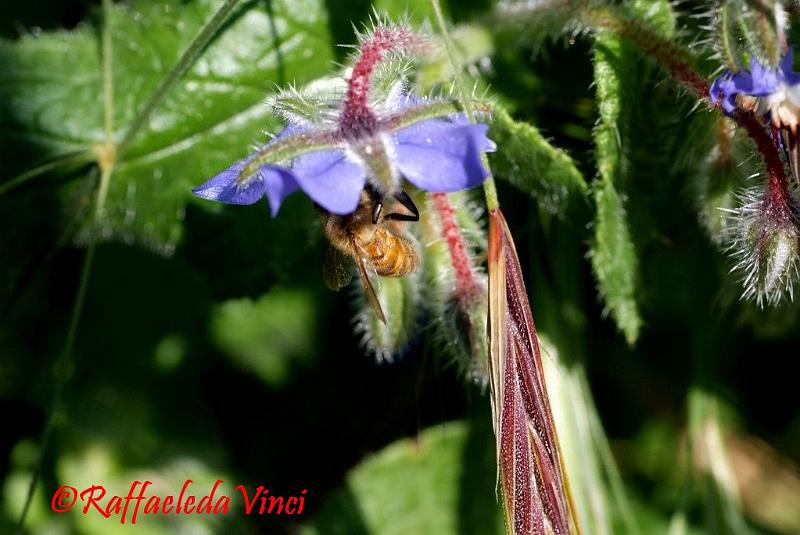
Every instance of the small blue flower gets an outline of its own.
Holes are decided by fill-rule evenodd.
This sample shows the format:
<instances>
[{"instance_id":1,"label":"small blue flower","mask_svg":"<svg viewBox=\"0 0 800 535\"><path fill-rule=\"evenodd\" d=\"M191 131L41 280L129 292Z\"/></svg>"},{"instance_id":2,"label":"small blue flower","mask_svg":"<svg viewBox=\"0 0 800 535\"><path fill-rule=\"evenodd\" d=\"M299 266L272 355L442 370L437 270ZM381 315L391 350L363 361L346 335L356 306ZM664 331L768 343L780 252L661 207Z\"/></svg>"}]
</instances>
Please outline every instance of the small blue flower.
<instances>
[{"instance_id":1,"label":"small blue flower","mask_svg":"<svg viewBox=\"0 0 800 535\"><path fill-rule=\"evenodd\" d=\"M722 75L713 81L710 88L709 93L711 101L715 105L721 103L723 109L727 116L732 116L736 106L736 98L738 94L744 94L749 93L752 89L752 77L748 71L742 71L735 74L728 70L725 70Z\"/></svg>"},{"instance_id":2,"label":"small blue flower","mask_svg":"<svg viewBox=\"0 0 800 535\"><path fill-rule=\"evenodd\" d=\"M796 73L792 70L793 64L793 50L789 49L781 61L777 68L771 68L763 65L754 58L751 59L751 71L753 79L753 83L752 96L767 96L777 91L783 86L793 86L800 83L800 74Z\"/></svg>"},{"instance_id":3,"label":"small blue flower","mask_svg":"<svg viewBox=\"0 0 800 535\"><path fill-rule=\"evenodd\" d=\"M373 75L377 66L385 62L391 53L402 54L413 50L421 41L407 26L379 24L372 31L360 36L359 52L345 79L346 90L337 97L327 100L316 94L307 96L290 89L284 96L290 104L275 107L290 123L274 140L193 190L199 197L232 204L251 204L266 196L275 215L285 197L300 188L314 201L330 213L342 215L354 212L367 182L377 191L388 195L401 189L404 178L420 189L435 192L451 192L473 187L483 182L489 174L482 162L482 153L495 150L495 144L485 136L489 126L482 124L471 124L463 113L456 113L445 102L429 101L407 94L403 77L404 66L393 72L391 61L387 71L397 74L384 80L395 80L390 84L373 84Z\"/></svg>"},{"instance_id":4,"label":"small blue flower","mask_svg":"<svg viewBox=\"0 0 800 535\"><path fill-rule=\"evenodd\" d=\"M758 98L753 109L757 115L762 116L773 123L776 128L789 128L794 134L800 121L800 74L793 71L793 51L789 49L777 67L769 67L762 64L756 59L752 57L750 70L733 73L727 70L712 83L709 94L713 104L720 104L727 115L732 115L736 105L737 95L749 96Z\"/></svg>"},{"instance_id":5,"label":"small blue flower","mask_svg":"<svg viewBox=\"0 0 800 535\"><path fill-rule=\"evenodd\" d=\"M312 151L298 156L285 166L264 165L252 176L240 181L241 173L254 155L240 161L193 190L199 197L231 204L253 204L266 195L274 217L285 197L300 188L315 202L331 213L346 214L353 212L357 206L361 192L369 180L385 191L399 186L402 177L421 189L434 192L449 192L470 188L481 184L489 174L481 162L481 153L495 151L495 144L485 136L489 126L482 124L470 124L463 114L455 114L447 117L423 120L393 131L387 121L379 121L374 133L354 138L343 137L330 149ZM269 145L309 131L314 127L292 125L283 130ZM387 109L409 112L422 103L419 99L404 96L405 103L387 102ZM390 179L376 180L376 169L383 171Z\"/></svg>"}]
</instances>

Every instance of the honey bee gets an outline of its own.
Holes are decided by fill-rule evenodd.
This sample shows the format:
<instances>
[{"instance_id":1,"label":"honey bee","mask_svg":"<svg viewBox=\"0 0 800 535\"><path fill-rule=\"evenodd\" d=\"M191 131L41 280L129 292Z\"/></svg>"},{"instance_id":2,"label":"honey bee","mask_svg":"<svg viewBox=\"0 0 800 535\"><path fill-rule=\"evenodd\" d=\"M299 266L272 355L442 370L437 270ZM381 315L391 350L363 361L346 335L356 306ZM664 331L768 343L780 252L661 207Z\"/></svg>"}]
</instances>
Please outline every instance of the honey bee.
<instances>
[{"instance_id":1,"label":"honey bee","mask_svg":"<svg viewBox=\"0 0 800 535\"><path fill-rule=\"evenodd\" d=\"M367 299L381 321L385 324L386 319L370 277L370 271L385 277L401 277L413 272L419 266L419 256L412 241L402 235L401 222L419 221L419 211L407 193L401 190L391 196L411 213L384 212L384 197L369 186L362 191L358 206L353 213L341 216L323 212L324 232L330 243L323 262L323 278L330 289L337 291L352 281L353 272L352 265L356 264Z\"/></svg>"}]
</instances>

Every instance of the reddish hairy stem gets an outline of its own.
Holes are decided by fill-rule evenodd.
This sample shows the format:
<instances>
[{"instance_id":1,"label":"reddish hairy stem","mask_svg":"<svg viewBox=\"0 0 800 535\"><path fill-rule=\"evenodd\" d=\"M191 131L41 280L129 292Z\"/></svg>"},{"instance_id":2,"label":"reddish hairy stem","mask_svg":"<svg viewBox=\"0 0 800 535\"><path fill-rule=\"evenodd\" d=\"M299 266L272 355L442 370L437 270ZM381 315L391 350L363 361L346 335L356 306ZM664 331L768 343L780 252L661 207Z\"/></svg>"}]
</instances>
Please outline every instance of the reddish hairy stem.
<instances>
[{"instance_id":1,"label":"reddish hairy stem","mask_svg":"<svg viewBox=\"0 0 800 535\"><path fill-rule=\"evenodd\" d=\"M661 37L637 21L628 19L621 20L612 18L603 20L599 25L617 32L621 36L633 42L641 51L655 60L668 71L672 78L691 90L700 98L708 102L710 85L706 79L694 70L686 53L670 41ZM786 204L789 198L788 183L783 162L778 149L770 136L753 112L737 109L733 116L733 120L738 126L743 128L755 143L767 169L770 201ZM720 108L718 104L712 107Z\"/></svg>"},{"instance_id":2,"label":"reddish hairy stem","mask_svg":"<svg viewBox=\"0 0 800 535\"><path fill-rule=\"evenodd\" d=\"M430 196L433 201L434 207L439 215L442 228L442 234L446 241L456 276L456 295L460 298L473 295L478 289L478 285L471 267L471 262L458 224L455 219L455 211L445 193L431 193Z\"/></svg>"},{"instance_id":3,"label":"reddish hairy stem","mask_svg":"<svg viewBox=\"0 0 800 535\"><path fill-rule=\"evenodd\" d=\"M393 50L402 49L412 45L415 38L409 29L401 26L377 27L372 34L360 44L358 59L353 67L348 83L348 88L344 105L339 121L340 130L347 136L356 137L373 133L377 125L377 119L369 104L369 97L371 77L377 65L385 60L387 53Z\"/></svg>"},{"instance_id":4,"label":"reddish hairy stem","mask_svg":"<svg viewBox=\"0 0 800 535\"><path fill-rule=\"evenodd\" d=\"M772 139L752 112L737 109L734 114L733 119L740 126L746 130L748 134L753 140L767 167L769 196L771 201L776 201L786 205L789 198L788 183L783 162L777 147Z\"/></svg>"},{"instance_id":5,"label":"reddish hairy stem","mask_svg":"<svg viewBox=\"0 0 800 535\"><path fill-rule=\"evenodd\" d=\"M669 40L662 37L636 20L628 18L605 18L600 21L600 26L618 33L622 37L629 40L637 46L641 51L655 60L669 72L671 76L685 86L693 91L701 98L708 98L709 84L707 80L693 69L686 53Z\"/></svg>"}]
</instances>

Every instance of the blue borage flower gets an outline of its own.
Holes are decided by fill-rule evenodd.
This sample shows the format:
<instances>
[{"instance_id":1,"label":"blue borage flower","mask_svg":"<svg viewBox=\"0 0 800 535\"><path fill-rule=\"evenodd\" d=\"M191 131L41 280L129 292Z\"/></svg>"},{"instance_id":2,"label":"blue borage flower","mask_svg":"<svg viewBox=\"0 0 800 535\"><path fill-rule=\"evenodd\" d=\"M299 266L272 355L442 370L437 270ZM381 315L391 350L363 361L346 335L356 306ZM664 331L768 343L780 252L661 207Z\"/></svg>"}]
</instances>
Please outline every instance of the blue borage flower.
<instances>
[{"instance_id":1,"label":"blue borage flower","mask_svg":"<svg viewBox=\"0 0 800 535\"><path fill-rule=\"evenodd\" d=\"M713 81L710 88L709 93L711 101L714 105L721 105L726 115L732 116L736 108L737 104L736 100L737 95L749 92L752 87L752 78L749 72L744 71L734 74L730 70L725 70L722 75Z\"/></svg>"},{"instance_id":2,"label":"blue borage flower","mask_svg":"<svg viewBox=\"0 0 800 535\"><path fill-rule=\"evenodd\" d=\"M768 179L763 190L758 189L748 193L739 209L728 211L733 221L730 250L737 262L734 269L743 273L744 290L743 298L756 300L759 305L777 304L785 294L791 298L793 281L797 279L800 262L798 254L800 231L797 216L797 204L789 189L784 176L783 164L777 156L772 160L766 158ZM790 48L777 67L766 67L753 57L749 71L744 70L736 73L726 71L712 83L708 93L712 102L722 107L727 116L731 116L739 109L750 111L767 122L772 144L784 153L794 176L800 183L800 145L798 141L798 124L800 120L800 75L792 70L793 52Z\"/></svg>"},{"instance_id":3,"label":"blue borage flower","mask_svg":"<svg viewBox=\"0 0 800 535\"><path fill-rule=\"evenodd\" d=\"M735 73L725 69L722 75L713 81L709 92L712 103L721 105L725 113L731 117L737 106L737 97L742 96L757 97L756 101L745 107L766 118L778 129L789 129L795 136L800 122L800 74L793 71L793 52L790 48L778 66L774 68L763 65L756 59L752 57L750 71L745 70Z\"/></svg>"},{"instance_id":4,"label":"blue borage flower","mask_svg":"<svg viewBox=\"0 0 800 535\"><path fill-rule=\"evenodd\" d=\"M709 95L712 103L719 104L727 116L732 116L737 108L751 111L771 125L770 134L775 144L786 156L795 179L800 183L800 143L798 143L798 124L800 124L800 73L793 72L793 50L789 49L777 67L764 66L755 58L751 58L751 66L749 71L744 70L736 73L726 70L721 76L714 80L709 90Z\"/></svg>"},{"instance_id":5,"label":"blue borage flower","mask_svg":"<svg viewBox=\"0 0 800 535\"><path fill-rule=\"evenodd\" d=\"M333 104L327 103L315 117L313 113L302 116L284 113L290 124L269 143L193 190L198 197L233 204L252 204L267 196L274 217L285 197L301 188L312 200L329 212L342 215L354 212L367 181L379 192L390 193L402 187L402 178L406 179L420 189L435 192L450 192L473 187L482 183L489 174L481 160L482 153L495 150L495 145L486 135L488 125L471 124L463 113L454 113L454 105L444 100L422 99L405 91L403 80L398 80L386 94L377 99L370 94L373 70L386 58L386 54L407 47L415 41L414 35L403 26L380 26L361 40L358 57L347 80L347 91ZM339 111L329 118L324 111L332 107Z\"/></svg>"}]
</instances>

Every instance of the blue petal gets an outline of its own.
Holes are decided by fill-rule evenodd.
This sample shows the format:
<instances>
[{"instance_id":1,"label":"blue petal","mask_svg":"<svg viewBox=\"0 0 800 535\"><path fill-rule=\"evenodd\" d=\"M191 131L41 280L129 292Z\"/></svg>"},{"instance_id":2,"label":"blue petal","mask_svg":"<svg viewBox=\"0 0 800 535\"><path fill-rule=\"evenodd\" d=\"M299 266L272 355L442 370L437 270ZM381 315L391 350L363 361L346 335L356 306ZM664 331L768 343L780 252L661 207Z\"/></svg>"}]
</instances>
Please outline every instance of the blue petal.
<instances>
[{"instance_id":1,"label":"blue petal","mask_svg":"<svg viewBox=\"0 0 800 535\"><path fill-rule=\"evenodd\" d=\"M786 82L790 85L795 85L800 83L800 73L793 72L793 49L789 48L780 63L780 69Z\"/></svg>"},{"instance_id":2,"label":"blue petal","mask_svg":"<svg viewBox=\"0 0 800 535\"><path fill-rule=\"evenodd\" d=\"M355 210L366 182L366 175L362 167L348 159L341 150L324 150L308 153L298 157L294 162L292 171L298 183L305 193L326 210L334 214L343 215L351 213Z\"/></svg>"},{"instance_id":3,"label":"blue petal","mask_svg":"<svg viewBox=\"0 0 800 535\"><path fill-rule=\"evenodd\" d=\"M747 71L741 71L730 76L730 82L731 86L730 93L753 94L755 81L752 74Z\"/></svg>"},{"instance_id":4,"label":"blue petal","mask_svg":"<svg viewBox=\"0 0 800 535\"><path fill-rule=\"evenodd\" d=\"M781 71L763 65L754 57L752 57L750 73L752 78L751 86L749 90L741 90L753 96L766 96L775 92L784 81L784 77Z\"/></svg>"},{"instance_id":5,"label":"blue petal","mask_svg":"<svg viewBox=\"0 0 800 535\"><path fill-rule=\"evenodd\" d=\"M262 166L257 174L240 183L236 183L241 171L254 156L250 155L192 190L194 194L201 198L230 204L247 205L255 203L265 196L269 199L272 217L276 215L283 200L290 194L297 190L299 186L290 170L278 166L270 165ZM307 128L296 125L289 125L276 135L267 145L271 145L279 140L305 131Z\"/></svg>"},{"instance_id":6,"label":"blue petal","mask_svg":"<svg viewBox=\"0 0 800 535\"><path fill-rule=\"evenodd\" d=\"M482 183L489 174L481 162L481 152L495 151L496 145L486 137L487 124L466 124L439 119L434 119L417 123L395 133L396 147L396 159L395 163L405 178L421 189L438 192L455 191L473 187Z\"/></svg>"},{"instance_id":7,"label":"blue petal","mask_svg":"<svg viewBox=\"0 0 800 535\"><path fill-rule=\"evenodd\" d=\"M262 167L258 173L241 183L236 183L241 171L250 160L248 156L217 175L208 181L192 190L198 197L230 204L245 205L253 204L267 195L271 209L272 217L276 215L281 204L285 197L298 189L298 184L290 171L280 167L268 165Z\"/></svg>"},{"instance_id":8,"label":"blue petal","mask_svg":"<svg viewBox=\"0 0 800 535\"><path fill-rule=\"evenodd\" d=\"M730 71L726 70L720 76L713 81L709 90L709 95L710 99L713 104L721 104L725 114L731 117L736 107L736 96L740 94L753 94L753 78L749 71L742 71L734 74Z\"/></svg>"},{"instance_id":9,"label":"blue petal","mask_svg":"<svg viewBox=\"0 0 800 535\"><path fill-rule=\"evenodd\" d=\"M709 96L712 103L716 105L721 103L723 109L727 116L731 116L736 106L735 98L738 91L737 90L729 72L726 71L723 75L713 81L709 91Z\"/></svg>"}]
</instances>

